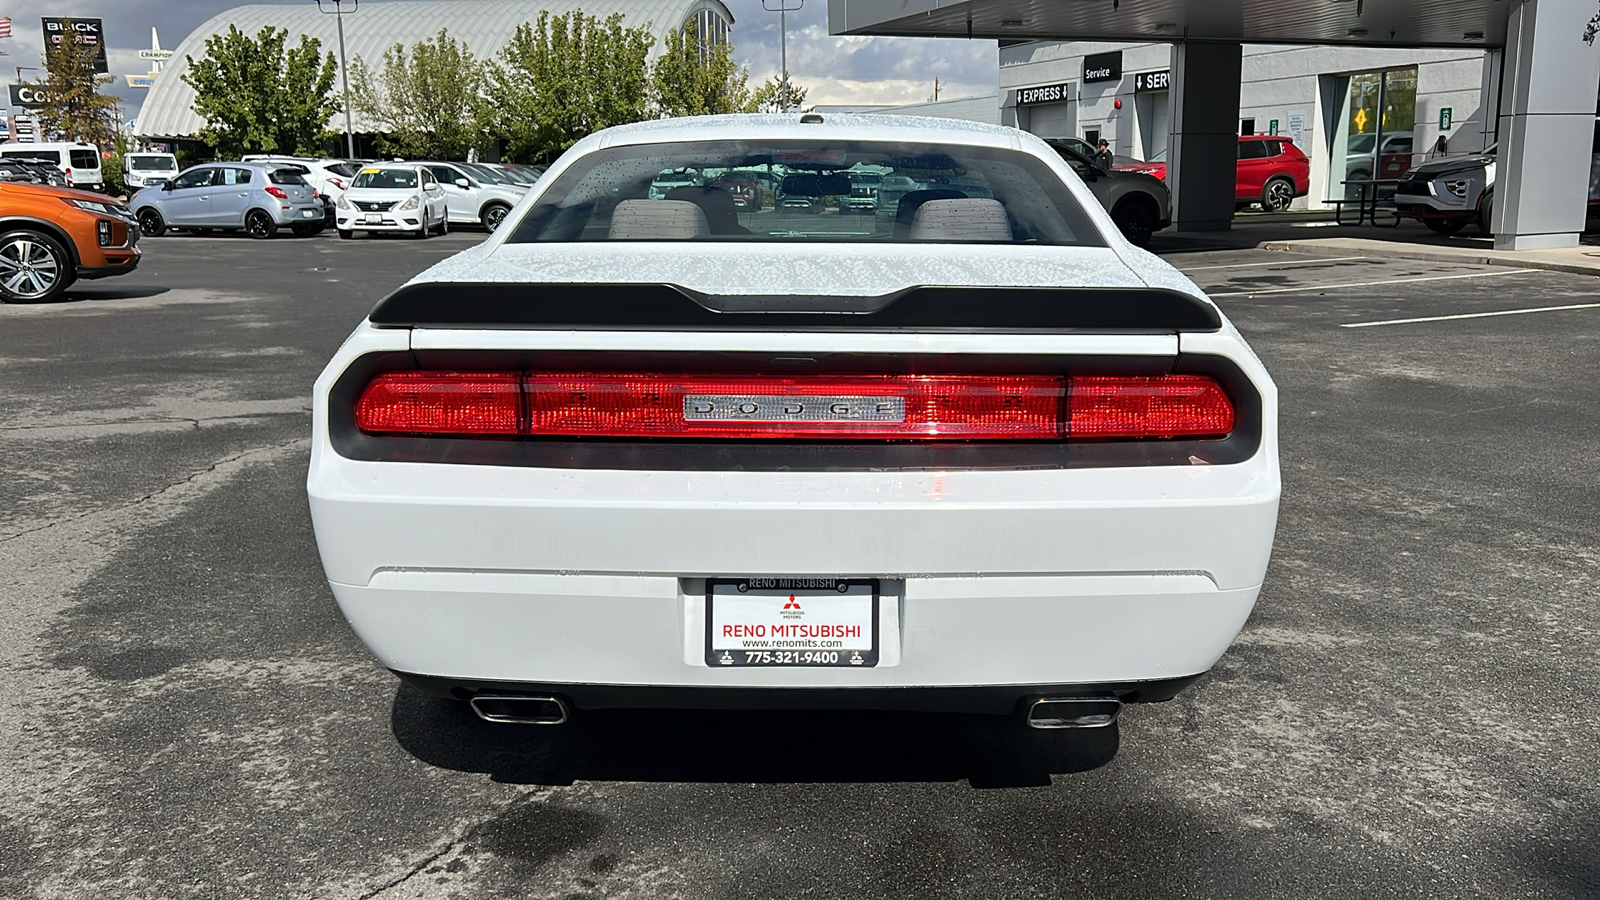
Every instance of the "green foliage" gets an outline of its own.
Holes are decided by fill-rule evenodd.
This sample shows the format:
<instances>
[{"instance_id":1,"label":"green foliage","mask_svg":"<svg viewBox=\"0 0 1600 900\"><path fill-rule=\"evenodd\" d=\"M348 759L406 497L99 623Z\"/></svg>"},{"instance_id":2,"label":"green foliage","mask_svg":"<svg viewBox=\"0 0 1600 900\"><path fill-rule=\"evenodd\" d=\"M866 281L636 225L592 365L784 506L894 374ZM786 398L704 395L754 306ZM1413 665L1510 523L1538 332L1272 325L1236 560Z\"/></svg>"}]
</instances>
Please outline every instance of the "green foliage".
<instances>
[{"instance_id":1,"label":"green foliage","mask_svg":"<svg viewBox=\"0 0 1600 900\"><path fill-rule=\"evenodd\" d=\"M483 122L486 66L443 28L434 39L415 43L409 51L399 43L384 52L382 69L375 77L360 58L351 65L351 107L379 132L379 144L384 153L415 159L464 159L470 149L485 144Z\"/></svg>"},{"instance_id":2,"label":"green foliage","mask_svg":"<svg viewBox=\"0 0 1600 900\"><path fill-rule=\"evenodd\" d=\"M589 133L608 127L649 118L647 59L655 40L645 27L623 27L621 13L603 20L575 11L558 16L541 13L536 23L521 24L488 73L488 127L507 141L507 156L522 161L549 161Z\"/></svg>"},{"instance_id":3,"label":"green foliage","mask_svg":"<svg viewBox=\"0 0 1600 900\"><path fill-rule=\"evenodd\" d=\"M656 60L651 76L656 105L661 115L669 117L755 111L755 107L748 86L748 69L738 67L731 57L731 45L724 41L708 51L695 36L693 26L668 32L663 54Z\"/></svg>"},{"instance_id":4,"label":"green foliage","mask_svg":"<svg viewBox=\"0 0 1600 900\"><path fill-rule=\"evenodd\" d=\"M787 85L787 103L784 102L784 83L782 77L774 76L758 87L752 95L750 106L754 111L765 112L783 112L789 110L805 109L807 89L794 84L791 79Z\"/></svg>"},{"instance_id":5,"label":"green foliage","mask_svg":"<svg viewBox=\"0 0 1600 900\"><path fill-rule=\"evenodd\" d=\"M43 80L32 85L47 102L34 110L43 134L53 134L64 140L92 142L103 149L110 147L115 137L115 99L99 91L113 80L110 75L100 75L95 72L98 44L76 42L68 38L46 48Z\"/></svg>"},{"instance_id":6,"label":"green foliage","mask_svg":"<svg viewBox=\"0 0 1600 900\"><path fill-rule=\"evenodd\" d=\"M122 196L126 191L124 167L124 159L128 149L126 139L118 134L109 145L99 145L103 153L110 155L102 160L102 174L106 193L112 196Z\"/></svg>"},{"instance_id":7,"label":"green foliage","mask_svg":"<svg viewBox=\"0 0 1600 900\"><path fill-rule=\"evenodd\" d=\"M226 158L253 151L290 154L316 152L328 137L329 99L337 67L332 54L321 56L319 40L302 35L297 47L287 48L288 30L266 25L253 39L230 24L228 33L207 38L205 56L198 61L189 56L184 81L196 90L195 111L207 123L198 135Z\"/></svg>"}]
</instances>

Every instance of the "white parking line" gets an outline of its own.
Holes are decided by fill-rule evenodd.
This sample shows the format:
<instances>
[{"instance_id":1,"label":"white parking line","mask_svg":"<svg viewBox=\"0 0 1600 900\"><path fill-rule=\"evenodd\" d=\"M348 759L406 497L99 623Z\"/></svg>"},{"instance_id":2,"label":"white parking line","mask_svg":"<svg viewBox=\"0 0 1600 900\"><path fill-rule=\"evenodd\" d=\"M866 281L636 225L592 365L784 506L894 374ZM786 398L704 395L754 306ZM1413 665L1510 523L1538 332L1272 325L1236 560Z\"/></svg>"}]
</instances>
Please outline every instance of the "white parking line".
<instances>
[{"instance_id":1,"label":"white parking line","mask_svg":"<svg viewBox=\"0 0 1600 900\"><path fill-rule=\"evenodd\" d=\"M1508 310L1440 316L1341 324L1341 328L1358 328L1391 325L1421 323L1504 316L1557 311L1596 308L1600 308L1600 303L1588 303L1559 306Z\"/></svg>"},{"instance_id":2,"label":"white parking line","mask_svg":"<svg viewBox=\"0 0 1600 900\"><path fill-rule=\"evenodd\" d=\"M1285 267L1290 266L1300 266L1343 261L1365 260L1369 258L1361 256L1322 258L1298 261L1280 261L1240 264L1218 265L1187 268L1179 267L1181 272L1188 272L1273 266Z\"/></svg>"},{"instance_id":3,"label":"white parking line","mask_svg":"<svg viewBox=\"0 0 1600 900\"><path fill-rule=\"evenodd\" d=\"M1342 288L1371 287L1395 284L1407 284L1450 280L1513 276L1530 274L1533 270L1518 270L1472 273L1453 275L1416 277L1365 282L1312 285L1227 292L1212 292L1209 297L1247 296L1314 291Z\"/></svg>"}]
</instances>

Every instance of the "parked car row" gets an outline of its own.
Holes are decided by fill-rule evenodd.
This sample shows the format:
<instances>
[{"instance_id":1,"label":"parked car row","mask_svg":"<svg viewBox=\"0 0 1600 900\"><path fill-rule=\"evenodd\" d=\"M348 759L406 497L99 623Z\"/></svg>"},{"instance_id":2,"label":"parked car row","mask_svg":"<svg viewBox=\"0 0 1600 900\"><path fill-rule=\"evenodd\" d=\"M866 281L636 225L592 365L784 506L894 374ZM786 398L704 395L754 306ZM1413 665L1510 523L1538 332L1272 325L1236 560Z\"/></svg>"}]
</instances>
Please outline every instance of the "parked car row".
<instances>
[{"instance_id":1,"label":"parked car row","mask_svg":"<svg viewBox=\"0 0 1600 900\"><path fill-rule=\"evenodd\" d=\"M269 238L285 227L298 236L314 236L332 224L345 239L361 233L404 232L422 237L446 231L450 225L480 226L493 232L543 171L537 167L438 161L371 162L351 160L252 155L238 162L208 162L162 178L153 178L133 196L130 204L146 236L159 236L172 229L196 232L241 230L256 238Z\"/></svg>"}]
</instances>

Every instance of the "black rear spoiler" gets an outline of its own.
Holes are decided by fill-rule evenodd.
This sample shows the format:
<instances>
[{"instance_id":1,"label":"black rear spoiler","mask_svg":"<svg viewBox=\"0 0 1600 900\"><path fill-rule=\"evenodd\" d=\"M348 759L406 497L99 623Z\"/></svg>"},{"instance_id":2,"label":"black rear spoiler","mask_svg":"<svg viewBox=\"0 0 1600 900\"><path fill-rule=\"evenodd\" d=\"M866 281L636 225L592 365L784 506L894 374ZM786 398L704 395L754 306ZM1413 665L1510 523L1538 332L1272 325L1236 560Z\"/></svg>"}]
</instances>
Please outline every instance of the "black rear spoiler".
<instances>
[{"instance_id":1,"label":"black rear spoiler","mask_svg":"<svg viewBox=\"0 0 1600 900\"><path fill-rule=\"evenodd\" d=\"M1012 330L1025 332L1098 331L1136 332L1217 331L1222 325L1217 309L1197 298L1174 290L1147 288L983 287L919 286L879 296L803 296L707 294L668 284L424 282L404 286L379 302L368 317L375 326L390 327L482 329L595 329L869 331L898 330Z\"/></svg>"}]
</instances>

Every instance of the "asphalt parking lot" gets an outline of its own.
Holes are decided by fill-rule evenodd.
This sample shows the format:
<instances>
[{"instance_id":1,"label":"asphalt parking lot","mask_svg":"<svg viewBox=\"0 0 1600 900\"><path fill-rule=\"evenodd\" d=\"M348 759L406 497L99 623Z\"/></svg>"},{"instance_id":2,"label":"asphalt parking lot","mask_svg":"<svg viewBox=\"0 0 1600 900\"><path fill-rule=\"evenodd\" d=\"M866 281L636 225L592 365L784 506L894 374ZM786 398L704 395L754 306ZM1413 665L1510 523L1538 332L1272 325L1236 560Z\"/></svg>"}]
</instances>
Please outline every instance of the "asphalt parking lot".
<instances>
[{"instance_id":1,"label":"asphalt parking lot","mask_svg":"<svg viewBox=\"0 0 1600 900\"><path fill-rule=\"evenodd\" d=\"M1585 276L1464 265L1242 251L1175 253L1167 257L1213 294L1266 362L1281 388L1284 497L1272 570L1248 629L1214 671L1173 702L1128 709L1116 758L1102 765L1106 744L1045 756L1008 752L985 722L959 717L605 714L557 730L497 728L403 688L358 645L323 583L303 496L312 379L373 300L480 235L427 240L152 238L138 274L83 286L55 305L0 307L0 575L5 581L0 658L0 896L158 898L792 898L1571 897L1600 895L1600 634L1594 615L1600 592L1600 308Z\"/></svg>"}]
</instances>

